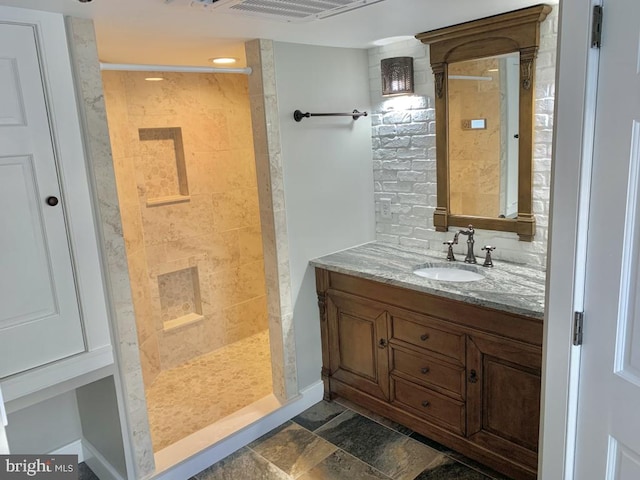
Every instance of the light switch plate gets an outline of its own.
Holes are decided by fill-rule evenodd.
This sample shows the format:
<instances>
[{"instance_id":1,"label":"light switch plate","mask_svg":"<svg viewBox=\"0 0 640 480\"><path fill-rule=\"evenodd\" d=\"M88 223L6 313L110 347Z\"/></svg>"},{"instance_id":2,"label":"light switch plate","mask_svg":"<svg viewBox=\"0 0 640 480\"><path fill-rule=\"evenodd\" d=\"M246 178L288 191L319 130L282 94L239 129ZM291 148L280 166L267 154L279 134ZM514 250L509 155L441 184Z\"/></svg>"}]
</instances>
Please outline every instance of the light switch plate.
<instances>
[{"instance_id":1,"label":"light switch plate","mask_svg":"<svg viewBox=\"0 0 640 480\"><path fill-rule=\"evenodd\" d=\"M381 217L384 219L390 219L392 218L391 209L391 203L390 199L382 199L380 202L380 209Z\"/></svg>"}]
</instances>

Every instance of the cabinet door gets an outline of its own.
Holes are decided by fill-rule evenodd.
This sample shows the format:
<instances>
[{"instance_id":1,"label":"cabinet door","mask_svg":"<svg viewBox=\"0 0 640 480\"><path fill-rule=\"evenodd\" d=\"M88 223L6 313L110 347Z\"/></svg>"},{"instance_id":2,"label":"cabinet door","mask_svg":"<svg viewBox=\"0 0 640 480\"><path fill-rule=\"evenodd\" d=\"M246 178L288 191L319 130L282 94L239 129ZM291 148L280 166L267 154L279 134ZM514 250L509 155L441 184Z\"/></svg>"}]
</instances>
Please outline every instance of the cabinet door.
<instances>
[{"instance_id":1,"label":"cabinet door","mask_svg":"<svg viewBox=\"0 0 640 480\"><path fill-rule=\"evenodd\" d=\"M470 440L523 465L534 473L537 467L538 438L540 407L541 350L537 347L505 339L473 335L468 338L467 347L467 435Z\"/></svg>"},{"instance_id":2,"label":"cabinet door","mask_svg":"<svg viewBox=\"0 0 640 480\"><path fill-rule=\"evenodd\" d=\"M388 345L389 329L388 315L383 307L365 299L336 293L329 293L328 298L329 345L331 377L378 398L389 400L389 349Z\"/></svg>"},{"instance_id":3,"label":"cabinet door","mask_svg":"<svg viewBox=\"0 0 640 480\"><path fill-rule=\"evenodd\" d=\"M63 209L62 201L50 128L34 27L27 25L1 23L0 28L0 151L0 312L0 378L5 377L82 352L85 347Z\"/></svg>"}]
</instances>

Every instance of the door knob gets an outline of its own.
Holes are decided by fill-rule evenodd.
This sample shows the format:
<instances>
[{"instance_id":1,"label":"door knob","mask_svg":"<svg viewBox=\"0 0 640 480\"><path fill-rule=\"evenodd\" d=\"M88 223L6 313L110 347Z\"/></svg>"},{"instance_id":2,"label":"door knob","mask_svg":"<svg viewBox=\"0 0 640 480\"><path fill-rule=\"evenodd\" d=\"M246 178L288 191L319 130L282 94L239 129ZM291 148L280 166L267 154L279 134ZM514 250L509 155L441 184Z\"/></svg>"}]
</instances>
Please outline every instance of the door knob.
<instances>
[{"instance_id":1,"label":"door knob","mask_svg":"<svg viewBox=\"0 0 640 480\"><path fill-rule=\"evenodd\" d=\"M50 206L55 206L59 203L59 199L57 197L53 196L49 196L48 198L47 196L46 203Z\"/></svg>"}]
</instances>

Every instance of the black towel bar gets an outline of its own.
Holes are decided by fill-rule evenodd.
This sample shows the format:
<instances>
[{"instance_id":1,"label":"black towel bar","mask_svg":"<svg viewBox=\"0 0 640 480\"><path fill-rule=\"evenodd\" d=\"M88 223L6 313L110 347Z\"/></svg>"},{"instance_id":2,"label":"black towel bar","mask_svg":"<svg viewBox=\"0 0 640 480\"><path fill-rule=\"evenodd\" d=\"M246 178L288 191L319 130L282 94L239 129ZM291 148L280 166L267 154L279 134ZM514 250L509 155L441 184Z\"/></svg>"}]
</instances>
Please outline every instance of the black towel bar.
<instances>
[{"instance_id":1,"label":"black towel bar","mask_svg":"<svg viewBox=\"0 0 640 480\"><path fill-rule=\"evenodd\" d=\"M300 122L303 118L307 118L315 116L351 116L355 120L362 116L368 116L367 112L359 112L358 110L354 110L350 113L310 113L308 112L304 113L299 110L295 110L294 114L293 114L295 121Z\"/></svg>"}]
</instances>

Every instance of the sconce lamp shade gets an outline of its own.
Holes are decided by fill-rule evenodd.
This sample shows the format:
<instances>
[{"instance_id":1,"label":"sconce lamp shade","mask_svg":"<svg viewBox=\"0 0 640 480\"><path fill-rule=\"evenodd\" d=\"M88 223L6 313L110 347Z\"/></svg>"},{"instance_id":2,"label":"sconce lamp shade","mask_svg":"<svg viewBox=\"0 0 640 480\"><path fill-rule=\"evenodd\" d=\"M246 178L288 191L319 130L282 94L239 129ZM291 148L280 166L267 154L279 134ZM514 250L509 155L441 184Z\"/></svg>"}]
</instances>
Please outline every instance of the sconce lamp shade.
<instances>
[{"instance_id":1,"label":"sconce lamp shade","mask_svg":"<svg viewBox=\"0 0 640 480\"><path fill-rule=\"evenodd\" d=\"M395 57L395 58L381 59L382 95L386 96L406 94L410 94L414 93L413 57Z\"/></svg>"}]
</instances>

